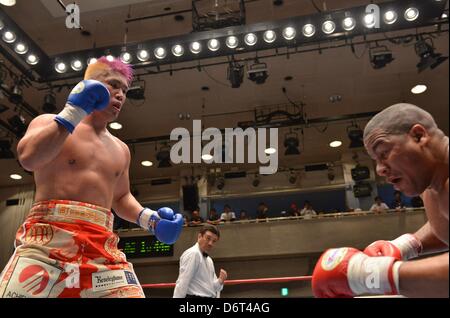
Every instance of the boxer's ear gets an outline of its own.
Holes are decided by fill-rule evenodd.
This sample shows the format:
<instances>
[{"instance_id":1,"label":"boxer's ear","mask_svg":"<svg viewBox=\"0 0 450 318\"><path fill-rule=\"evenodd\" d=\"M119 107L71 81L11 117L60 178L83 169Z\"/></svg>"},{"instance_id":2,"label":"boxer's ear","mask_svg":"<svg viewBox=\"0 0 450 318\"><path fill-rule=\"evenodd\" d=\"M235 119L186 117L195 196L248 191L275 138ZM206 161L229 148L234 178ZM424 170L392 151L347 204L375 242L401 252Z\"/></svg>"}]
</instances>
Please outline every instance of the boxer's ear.
<instances>
[{"instance_id":1,"label":"boxer's ear","mask_svg":"<svg viewBox=\"0 0 450 318\"><path fill-rule=\"evenodd\" d=\"M423 126L419 124L416 124L410 129L409 134L409 135L415 142L420 143L426 143L428 140L429 135L426 128Z\"/></svg>"}]
</instances>

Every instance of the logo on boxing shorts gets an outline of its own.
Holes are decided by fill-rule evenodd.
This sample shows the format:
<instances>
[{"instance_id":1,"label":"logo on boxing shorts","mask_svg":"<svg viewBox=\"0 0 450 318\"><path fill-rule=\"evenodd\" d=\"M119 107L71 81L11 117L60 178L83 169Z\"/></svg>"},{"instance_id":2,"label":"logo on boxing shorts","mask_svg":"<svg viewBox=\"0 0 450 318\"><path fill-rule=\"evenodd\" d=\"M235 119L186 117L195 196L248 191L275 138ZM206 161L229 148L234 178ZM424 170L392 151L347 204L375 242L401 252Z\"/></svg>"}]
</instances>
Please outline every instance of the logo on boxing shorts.
<instances>
[{"instance_id":1,"label":"logo on boxing shorts","mask_svg":"<svg viewBox=\"0 0 450 318\"><path fill-rule=\"evenodd\" d=\"M339 248L337 249L331 249L327 251L323 257L321 262L321 266L323 270L330 271L332 270L341 263L346 254L348 249L346 248Z\"/></svg>"},{"instance_id":2,"label":"logo on boxing shorts","mask_svg":"<svg viewBox=\"0 0 450 318\"><path fill-rule=\"evenodd\" d=\"M133 272L129 271L121 270L111 270L113 271L108 271L96 273L92 273L92 288L94 292L104 291L106 290L118 288L129 285L137 285L137 280Z\"/></svg>"},{"instance_id":3,"label":"logo on boxing shorts","mask_svg":"<svg viewBox=\"0 0 450 318\"><path fill-rule=\"evenodd\" d=\"M53 237L54 233L51 225L47 224L34 224L26 233L24 239L23 239L25 244L34 244L45 245L51 241Z\"/></svg>"},{"instance_id":4,"label":"logo on boxing shorts","mask_svg":"<svg viewBox=\"0 0 450 318\"><path fill-rule=\"evenodd\" d=\"M6 298L22 298L35 297L44 298L48 296L53 286L62 272L57 268L36 260L21 257L18 261L14 269L7 287L3 295Z\"/></svg>"}]
</instances>

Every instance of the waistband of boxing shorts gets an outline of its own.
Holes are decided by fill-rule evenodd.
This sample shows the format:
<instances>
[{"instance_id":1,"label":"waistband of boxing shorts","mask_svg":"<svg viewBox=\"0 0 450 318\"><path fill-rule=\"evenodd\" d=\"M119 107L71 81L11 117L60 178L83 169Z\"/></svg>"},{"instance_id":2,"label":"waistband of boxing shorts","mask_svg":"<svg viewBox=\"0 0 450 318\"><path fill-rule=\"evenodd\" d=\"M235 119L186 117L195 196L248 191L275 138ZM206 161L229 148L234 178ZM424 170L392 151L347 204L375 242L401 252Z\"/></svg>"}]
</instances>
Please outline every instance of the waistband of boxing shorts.
<instances>
[{"instance_id":1,"label":"waistband of boxing shorts","mask_svg":"<svg viewBox=\"0 0 450 318\"><path fill-rule=\"evenodd\" d=\"M66 221L73 222L79 220L100 226L111 232L113 228L114 217L113 213L108 209L88 203L68 200L47 200L45 201L39 201L34 203L26 220L46 219L49 215L52 219L52 221L59 221L63 222Z\"/></svg>"}]
</instances>

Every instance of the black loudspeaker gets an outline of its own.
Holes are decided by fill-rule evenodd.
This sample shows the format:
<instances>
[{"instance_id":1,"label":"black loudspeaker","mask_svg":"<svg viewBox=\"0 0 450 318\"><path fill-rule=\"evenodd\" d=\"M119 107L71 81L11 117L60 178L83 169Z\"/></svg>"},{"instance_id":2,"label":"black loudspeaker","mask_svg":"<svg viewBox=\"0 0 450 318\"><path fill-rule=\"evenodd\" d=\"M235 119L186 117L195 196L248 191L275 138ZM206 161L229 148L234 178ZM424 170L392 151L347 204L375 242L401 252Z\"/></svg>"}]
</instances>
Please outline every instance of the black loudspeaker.
<instances>
[{"instance_id":1,"label":"black loudspeaker","mask_svg":"<svg viewBox=\"0 0 450 318\"><path fill-rule=\"evenodd\" d=\"M368 179L370 178L370 172L368 167L364 166L357 166L352 169L351 170L352 179L355 181L358 181Z\"/></svg>"},{"instance_id":2,"label":"black loudspeaker","mask_svg":"<svg viewBox=\"0 0 450 318\"><path fill-rule=\"evenodd\" d=\"M198 188L196 184L194 185L189 185L183 186L183 204L185 212L187 210L192 211L198 207L199 199L198 192Z\"/></svg>"},{"instance_id":3,"label":"black loudspeaker","mask_svg":"<svg viewBox=\"0 0 450 318\"><path fill-rule=\"evenodd\" d=\"M372 187L369 183L365 182L359 182L353 186L353 192L355 197L357 198L362 197L366 197L371 195L372 191Z\"/></svg>"}]
</instances>

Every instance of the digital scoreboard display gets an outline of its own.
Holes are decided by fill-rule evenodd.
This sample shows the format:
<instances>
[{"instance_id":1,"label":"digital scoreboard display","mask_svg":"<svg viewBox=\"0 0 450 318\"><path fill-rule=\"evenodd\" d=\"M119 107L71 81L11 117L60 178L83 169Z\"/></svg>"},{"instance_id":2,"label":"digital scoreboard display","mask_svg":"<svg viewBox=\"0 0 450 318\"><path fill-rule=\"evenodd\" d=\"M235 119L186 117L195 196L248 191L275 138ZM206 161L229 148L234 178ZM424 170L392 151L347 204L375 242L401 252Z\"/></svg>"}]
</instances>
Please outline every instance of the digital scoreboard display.
<instances>
[{"instance_id":1,"label":"digital scoreboard display","mask_svg":"<svg viewBox=\"0 0 450 318\"><path fill-rule=\"evenodd\" d=\"M155 236L141 236L137 237L121 237L117 247L125 254L127 258L135 258L158 257L162 257L173 256L173 245L169 245L161 242L157 240Z\"/></svg>"}]
</instances>

